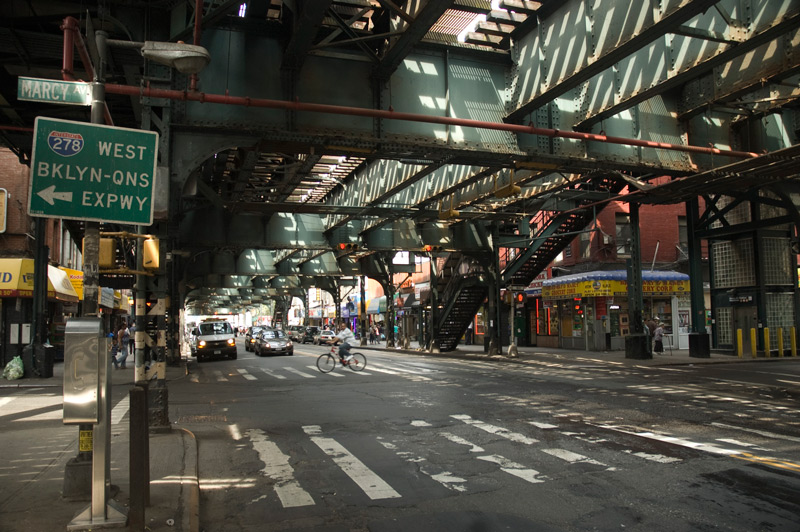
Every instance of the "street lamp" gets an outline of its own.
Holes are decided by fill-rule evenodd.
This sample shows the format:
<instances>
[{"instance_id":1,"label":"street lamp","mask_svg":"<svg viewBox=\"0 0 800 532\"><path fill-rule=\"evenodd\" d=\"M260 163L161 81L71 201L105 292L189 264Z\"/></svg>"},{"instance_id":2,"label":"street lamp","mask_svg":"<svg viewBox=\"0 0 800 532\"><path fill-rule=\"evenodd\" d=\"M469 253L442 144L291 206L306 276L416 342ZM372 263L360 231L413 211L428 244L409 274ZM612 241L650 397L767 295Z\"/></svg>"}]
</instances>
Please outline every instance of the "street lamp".
<instances>
[{"instance_id":1,"label":"street lamp","mask_svg":"<svg viewBox=\"0 0 800 532\"><path fill-rule=\"evenodd\" d=\"M210 61L210 54L204 47L185 43L181 41L175 43L150 41L138 42L108 39L106 43L110 46L137 49L144 58L169 67L174 68L183 74L197 74L205 68Z\"/></svg>"}]
</instances>

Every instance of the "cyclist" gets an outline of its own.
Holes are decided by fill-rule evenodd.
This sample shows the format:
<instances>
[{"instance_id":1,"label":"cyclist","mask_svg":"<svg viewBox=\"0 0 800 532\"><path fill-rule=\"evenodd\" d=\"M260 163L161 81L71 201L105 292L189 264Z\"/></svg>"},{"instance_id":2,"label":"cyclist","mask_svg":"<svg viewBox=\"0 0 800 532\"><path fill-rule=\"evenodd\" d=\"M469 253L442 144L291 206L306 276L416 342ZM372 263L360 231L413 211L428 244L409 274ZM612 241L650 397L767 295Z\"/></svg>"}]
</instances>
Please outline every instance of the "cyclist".
<instances>
[{"instance_id":1,"label":"cyclist","mask_svg":"<svg viewBox=\"0 0 800 532\"><path fill-rule=\"evenodd\" d=\"M335 344L341 342L341 345L339 349L340 362L344 364L351 359L350 349L351 345L355 343L355 336L350 328L349 324L343 324L340 329L340 331L331 342Z\"/></svg>"}]
</instances>

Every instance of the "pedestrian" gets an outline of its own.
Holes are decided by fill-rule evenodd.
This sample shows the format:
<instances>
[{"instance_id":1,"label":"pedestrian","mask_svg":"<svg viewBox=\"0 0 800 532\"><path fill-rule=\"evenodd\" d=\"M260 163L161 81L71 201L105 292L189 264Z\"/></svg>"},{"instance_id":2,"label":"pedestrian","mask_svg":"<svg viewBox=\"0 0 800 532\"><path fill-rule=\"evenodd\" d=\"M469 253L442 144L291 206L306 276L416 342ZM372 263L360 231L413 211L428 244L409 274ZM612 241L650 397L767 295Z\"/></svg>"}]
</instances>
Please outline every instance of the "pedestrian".
<instances>
[{"instance_id":1,"label":"pedestrian","mask_svg":"<svg viewBox=\"0 0 800 532\"><path fill-rule=\"evenodd\" d=\"M466 333L465 343L470 346L473 342L473 321L471 320L468 326Z\"/></svg>"},{"instance_id":2,"label":"pedestrian","mask_svg":"<svg viewBox=\"0 0 800 532\"><path fill-rule=\"evenodd\" d=\"M128 355L128 351L130 339L130 332L126 322L123 321L117 333L118 352L119 352L118 358L119 368L122 369L126 369L126 360Z\"/></svg>"},{"instance_id":3,"label":"pedestrian","mask_svg":"<svg viewBox=\"0 0 800 532\"><path fill-rule=\"evenodd\" d=\"M117 357L118 355L118 345L115 334L113 332L108 334L108 336L111 340L110 351L111 360L113 365L115 369L119 369L119 365Z\"/></svg>"},{"instance_id":4,"label":"pedestrian","mask_svg":"<svg viewBox=\"0 0 800 532\"><path fill-rule=\"evenodd\" d=\"M664 349L663 348L664 323L659 323L655 330L653 334L654 344L654 352L659 353L663 353Z\"/></svg>"},{"instance_id":5,"label":"pedestrian","mask_svg":"<svg viewBox=\"0 0 800 532\"><path fill-rule=\"evenodd\" d=\"M375 331L374 327L370 326L369 335L369 344L372 345L375 343Z\"/></svg>"},{"instance_id":6,"label":"pedestrian","mask_svg":"<svg viewBox=\"0 0 800 532\"><path fill-rule=\"evenodd\" d=\"M648 352L651 353L653 352L653 338L654 334L657 324L655 320L651 317L645 321L646 330L644 331L648 336Z\"/></svg>"}]
</instances>

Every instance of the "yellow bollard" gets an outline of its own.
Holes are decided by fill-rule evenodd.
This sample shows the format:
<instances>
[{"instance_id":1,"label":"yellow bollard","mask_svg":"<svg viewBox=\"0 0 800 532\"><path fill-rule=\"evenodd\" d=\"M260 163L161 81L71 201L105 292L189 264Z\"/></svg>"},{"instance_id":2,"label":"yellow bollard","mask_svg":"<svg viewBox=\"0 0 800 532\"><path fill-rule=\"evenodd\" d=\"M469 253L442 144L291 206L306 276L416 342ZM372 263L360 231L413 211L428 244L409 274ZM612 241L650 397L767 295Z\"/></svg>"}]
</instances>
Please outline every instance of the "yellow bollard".
<instances>
[{"instance_id":1,"label":"yellow bollard","mask_svg":"<svg viewBox=\"0 0 800 532\"><path fill-rule=\"evenodd\" d=\"M765 358L770 358L771 354L770 343L769 328L767 327L763 327L764 340Z\"/></svg>"},{"instance_id":2,"label":"yellow bollard","mask_svg":"<svg viewBox=\"0 0 800 532\"><path fill-rule=\"evenodd\" d=\"M777 330L778 353L779 358L784 356L784 354L783 327L779 327Z\"/></svg>"},{"instance_id":3,"label":"yellow bollard","mask_svg":"<svg viewBox=\"0 0 800 532\"><path fill-rule=\"evenodd\" d=\"M756 358L757 354L757 335L756 330L755 328L751 328L750 332L751 348L751 356L752 358Z\"/></svg>"},{"instance_id":4,"label":"yellow bollard","mask_svg":"<svg viewBox=\"0 0 800 532\"><path fill-rule=\"evenodd\" d=\"M797 354L796 330L794 326L793 325L791 328L790 326L790 342L791 356L796 358Z\"/></svg>"},{"instance_id":5,"label":"yellow bollard","mask_svg":"<svg viewBox=\"0 0 800 532\"><path fill-rule=\"evenodd\" d=\"M743 358L743 333L742 329L737 329L737 341L736 346L737 354L738 358Z\"/></svg>"}]
</instances>

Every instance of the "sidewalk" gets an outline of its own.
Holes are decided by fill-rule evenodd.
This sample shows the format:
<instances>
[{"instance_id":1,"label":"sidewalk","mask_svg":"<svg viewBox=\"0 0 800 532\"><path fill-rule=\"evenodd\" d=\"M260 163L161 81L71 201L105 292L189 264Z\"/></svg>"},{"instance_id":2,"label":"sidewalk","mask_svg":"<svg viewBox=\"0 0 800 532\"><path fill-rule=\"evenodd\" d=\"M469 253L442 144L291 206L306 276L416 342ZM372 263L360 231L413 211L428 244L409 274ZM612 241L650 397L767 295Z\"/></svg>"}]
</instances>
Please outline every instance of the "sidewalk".
<instances>
[{"instance_id":1,"label":"sidewalk","mask_svg":"<svg viewBox=\"0 0 800 532\"><path fill-rule=\"evenodd\" d=\"M6 532L21 532L66 530L68 524L90 504L90 500L68 501L62 498L63 482L66 463L78 454L78 427L73 425L52 426L57 422L51 418L45 429L30 420L22 430L8 431L2 435L3 452L9 457L25 456L25 460L6 459L15 468L16 483L5 481L0 491L0 529ZM148 531L174 531L197 532L199 528L199 483L197 479L197 442L192 433L173 424L168 432L150 434L150 504L145 511L145 526ZM129 473L129 425L126 416L122 422L111 425L111 499L127 511L130 500ZM10 388L24 389L30 395L36 387L46 392L62 394L64 363L57 362L53 378L25 378L13 381L0 379L2 396L11 393ZM127 392L133 384L134 372L130 365L127 370L111 370L113 400L120 401L120 388ZM185 362L181 366L167 368L167 382L187 377ZM60 419L60 406L57 412ZM127 526L118 529L128 530Z\"/></svg>"}]
</instances>

